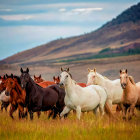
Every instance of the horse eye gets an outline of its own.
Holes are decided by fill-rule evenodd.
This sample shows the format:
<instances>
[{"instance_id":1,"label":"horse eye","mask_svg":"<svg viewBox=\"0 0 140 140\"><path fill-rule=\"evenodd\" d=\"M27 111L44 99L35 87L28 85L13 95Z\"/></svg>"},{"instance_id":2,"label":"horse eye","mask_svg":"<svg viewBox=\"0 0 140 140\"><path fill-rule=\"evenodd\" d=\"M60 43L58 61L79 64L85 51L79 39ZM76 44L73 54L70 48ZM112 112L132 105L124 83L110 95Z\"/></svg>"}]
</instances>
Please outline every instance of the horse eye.
<instances>
[{"instance_id":1,"label":"horse eye","mask_svg":"<svg viewBox=\"0 0 140 140\"><path fill-rule=\"evenodd\" d=\"M68 78L68 75L65 77Z\"/></svg>"}]
</instances>

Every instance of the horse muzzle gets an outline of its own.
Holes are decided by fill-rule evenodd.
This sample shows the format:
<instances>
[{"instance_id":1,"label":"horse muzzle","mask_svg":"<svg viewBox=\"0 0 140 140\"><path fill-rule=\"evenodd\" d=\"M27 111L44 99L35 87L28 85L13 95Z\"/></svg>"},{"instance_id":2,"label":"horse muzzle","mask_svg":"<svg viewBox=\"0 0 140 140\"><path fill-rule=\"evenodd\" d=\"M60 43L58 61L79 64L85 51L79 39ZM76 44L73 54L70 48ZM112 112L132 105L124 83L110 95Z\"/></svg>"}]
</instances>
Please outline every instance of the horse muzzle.
<instances>
[{"instance_id":1,"label":"horse muzzle","mask_svg":"<svg viewBox=\"0 0 140 140\"><path fill-rule=\"evenodd\" d=\"M10 92L9 91L5 91L5 95L8 96L10 95Z\"/></svg>"},{"instance_id":2,"label":"horse muzzle","mask_svg":"<svg viewBox=\"0 0 140 140\"><path fill-rule=\"evenodd\" d=\"M62 88L64 88L64 84L63 83L59 83L59 87Z\"/></svg>"},{"instance_id":3,"label":"horse muzzle","mask_svg":"<svg viewBox=\"0 0 140 140\"><path fill-rule=\"evenodd\" d=\"M121 87L124 89L126 89L126 84L124 83L120 85L122 86Z\"/></svg>"}]
</instances>

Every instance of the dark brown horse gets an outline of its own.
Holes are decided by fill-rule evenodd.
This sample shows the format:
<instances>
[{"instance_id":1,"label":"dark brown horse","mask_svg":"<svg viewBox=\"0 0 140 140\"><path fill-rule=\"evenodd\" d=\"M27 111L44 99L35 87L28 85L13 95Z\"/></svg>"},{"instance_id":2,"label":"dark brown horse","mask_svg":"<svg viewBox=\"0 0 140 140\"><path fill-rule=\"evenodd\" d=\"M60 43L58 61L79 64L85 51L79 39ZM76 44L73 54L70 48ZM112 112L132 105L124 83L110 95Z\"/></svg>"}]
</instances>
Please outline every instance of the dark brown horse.
<instances>
[{"instance_id":1,"label":"dark brown horse","mask_svg":"<svg viewBox=\"0 0 140 140\"><path fill-rule=\"evenodd\" d=\"M23 71L22 67L21 70L21 76L20 76L22 88L26 90L26 104L28 108L28 110L30 114L30 119L33 119L33 112L42 111L54 110L55 114L55 119L56 115L61 113L63 109L65 104L64 103L65 92L63 88L62 90L58 85L53 85L46 88L43 88L36 84L30 76L29 74L29 70L27 67L26 71Z\"/></svg>"}]
</instances>

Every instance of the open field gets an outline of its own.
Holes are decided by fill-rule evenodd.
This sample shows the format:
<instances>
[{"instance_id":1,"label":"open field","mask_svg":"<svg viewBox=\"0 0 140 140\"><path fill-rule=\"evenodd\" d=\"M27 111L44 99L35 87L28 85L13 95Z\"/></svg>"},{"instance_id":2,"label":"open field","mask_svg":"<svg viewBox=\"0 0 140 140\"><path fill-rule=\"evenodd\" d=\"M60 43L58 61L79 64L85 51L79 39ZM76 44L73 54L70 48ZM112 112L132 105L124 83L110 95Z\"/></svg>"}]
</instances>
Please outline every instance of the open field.
<instances>
[{"instance_id":1,"label":"open field","mask_svg":"<svg viewBox=\"0 0 140 140\"><path fill-rule=\"evenodd\" d=\"M58 76L60 73L60 67L70 67L70 71L73 76L73 79L77 81L78 82L85 82L86 84L87 79L87 75L88 73L87 68L91 68L92 69L96 67L97 71L98 72L112 80L115 79L119 78L119 73L120 69L125 68L127 68L129 73L129 74L133 76L136 82L140 81L140 55L133 55L131 56L126 56L110 58L97 59L85 60L76 61L72 62L62 63L47 63L36 65L29 65L23 66L21 67L25 68L29 67L31 76L33 76L35 73L38 77L39 74L42 74L42 77L43 79L52 81L53 80L52 77L54 76ZM10 65L6 64L8 65L0 65L0 75L2 75L6 73L11 74L11 73L15 74L20 75L20 67L22 66L16 65Z\"/></svg>"},{"instance_id":2,"label":"open field","mask_svg":"<svg viewBox=\"0 0 140 140\"><path fill-rule=\"evenodd\" d=\"M5 112L1 113L0 111L0 139L3 140L24 140L26 139L31 140L46 139L57 140L55 139L62 140L66 140L76 139L83 140L87 139L88 140L92 139L99 140L107 140L111 139L116 140L139 140L140 138L140 112L137 112L137 117L132 119L131 121L123 121L119 116L119 120L115 121L112 121L106 116L102 118L95 118L95 117L92 112L83 114L80 121L77 120L75 114L70 114L67 119L59 120L60 119L52 120L48 120L46 115L43 112L40 119L37 118L35 113L35 117L33 121L27 120L18 120L17 113L13 114L15 115L15 120L13 120L9 117L8 113Z\"/></svg>"}]
</instances>

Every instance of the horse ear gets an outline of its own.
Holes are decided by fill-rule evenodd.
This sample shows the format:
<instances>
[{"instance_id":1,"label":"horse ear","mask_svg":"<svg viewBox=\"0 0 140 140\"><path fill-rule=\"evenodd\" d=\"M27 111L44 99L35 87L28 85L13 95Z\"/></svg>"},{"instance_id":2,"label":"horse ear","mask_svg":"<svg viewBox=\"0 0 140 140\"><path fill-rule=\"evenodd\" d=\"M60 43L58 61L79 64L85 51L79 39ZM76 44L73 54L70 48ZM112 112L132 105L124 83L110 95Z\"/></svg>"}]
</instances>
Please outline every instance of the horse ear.
<instances>
[{"instance_id":1,"label":"horse ear","mask_svg":"<svg viewBox=\"0 0 140 140\"><path fill-rule=\"evenodd\" d=\"M94 68L94 72L96 72L96 68Z\"/></svg>"},{"instance_id":2,"label":"horse ear","mask_svg":"<svg viewBox=\"0 0 140 140\"><path fill-rule=\"evenodd\" d=\"M23 69L22 68L20 69L21 73L23 73Z\"/></svg>"},{"instance_id":3,"label":"horse ear","mask_svg":"<svg viewBox=\"0 0 140 140\"><path fill-rule=\"evenodd\" d=\"M41 74L40 73L39 78L41 78Z\"/></svg>"},{"instance_id":4,"label":"horse ear","mask_svg":"<svg viewBox=\"0 0 140 140\"><path fill-rule=\"evenodd\" d=\"M8 78L8 75L6 73L6 78Z\"/></svg>"},{"instance_id":5,"label":"horse ear","mask_svg":"<svg viewBox=\"0 0 140 140\"><path fill-rule=\"evenodd\" d=\"M61 66L61 70L63 73L63 68Z\"/></svg>"},{"instance_id":6,"label":"horse ear","mask_svg":"<svg viewBox=\"0 0 140 140\"><path fill-rule=\"evenodd\" d=\"M69 72L69 68L68 67L66 71Z\"/></svg>"},{"instance_id":7,"label":"horse ear","mask_svg":"<svg viewBox=\"0 0 140 140\"><path fill-rule=\"evenodd\" d=\"M125 71L127 74L127 69Z\"/></svg>"},{"instance_id":8,"label":"horse ear","mask_svg":"<svg viewBox=\"0 0 140 140\"><path fill-rule=\"evenodd\" d=\"M4 74L3 79L6 79L5 75Z\"/></svg>"},{"instance_id":9,"label":"horse ear","mask_svg":"<svg viewBox=\"0 0 140 140\"><path fill-rule=\"evenodd\" d=\"M122 70L120 68L120 73L122 73Z\"/></svg>"},{"instance_id":10,"label":"horse ear","mask_svg":"<svg viewBox=\"0 0 140 140\"><path fill-rule=\"evenodd\" d=\"M13 78L14 77L12 73L11 74L11 78Z\"/></svg>"},{"instance_id":11,"label":"horse ear","mask_svg":"<svg viewBox=\"0 0 140 140\"><path fill-rule=\"evenodd\" d=\"M1 75L0 78L1 79L2 79Z\"/></svg>"},{"instance_id":12,"label":"horse ear","mask_svg":"<svg viewBox=\"0 0 140 140\"><path fill-rule=\"evenodd\" d=\"M53 76L53 80L55 80L55 76Z\"/></svg>"},{"instance_id":13,"label":"horse ear","mask_svg":"<svg viewBox=\"0 0 140 140\"><path fill-rule=\"evenodd\" d=\"M35 78L36 78L35 74L34 77Z\"/></svg>"},{"instance_id":14,"label":"horse ear","mask_svg":"<svg viewBox=\"0 0 140 140\"><path fill-rule=\"evenodd\" d=\"M92 71L90 70L92 69L88 68L88 72Z\"/></svg>"},{"instance_id":15,"label":"horse ear","mask_svg":"<svg viewBox=\"0 0 140 140\"><path fill-rule=\"evenodd\" d=\"M29 68L27 66L26 72L29 73Z\"/></svg>"},{"instance_id":16,"label":"horse ear","mask_svg":"<svg viewBox=\"0 0 140 140\"><path fill-rule=\"evenodd\" d=\"M58 75L58 80L60 80L60 79Z\"/></svg>"}]
</instances>

